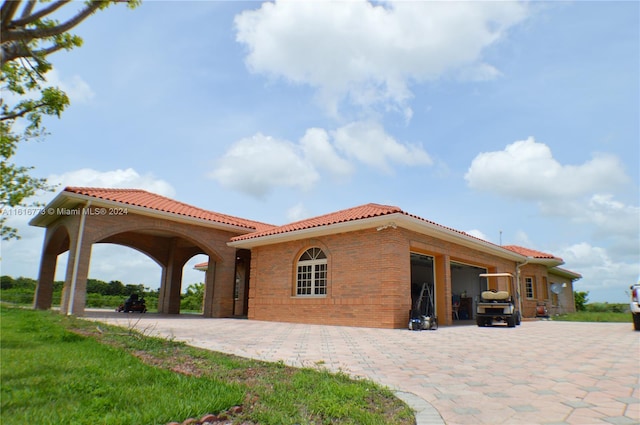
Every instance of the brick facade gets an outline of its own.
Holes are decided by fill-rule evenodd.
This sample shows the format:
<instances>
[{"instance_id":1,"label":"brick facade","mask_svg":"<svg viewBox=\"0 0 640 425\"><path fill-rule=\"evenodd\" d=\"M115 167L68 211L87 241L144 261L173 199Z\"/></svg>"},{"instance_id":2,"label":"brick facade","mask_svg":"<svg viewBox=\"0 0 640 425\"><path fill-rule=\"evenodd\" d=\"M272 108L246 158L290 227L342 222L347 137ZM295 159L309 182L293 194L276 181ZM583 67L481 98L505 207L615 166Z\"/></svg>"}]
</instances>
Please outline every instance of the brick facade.
<instances>
[{"instance_id":1,"label":"brick facade","mask_svg":"<svg viewBox=\"0 0 640 425\"><path fill-rule=\"evenodd\" d=\"M185 263L196 254L209 255L203 304L204 317L226 317L247 315L249 319L303 323L390 328L405 328L421 288L431 287L439 323L445 325L453 323L452 299L472 288L472 297L466 296L468 319L474 318L473 308L482 287L491 288L496 282L480 280L480 273L506 272L519 277L523 317L535 317L537 304L543 302L555 313L574 310L572 282L579 274L555 268L563 261L551 255L516 246L500 247L466 234L405 213L397 207L369 204L278 227L203 210L140 190L68 188L46 210L60 211L53 204L85 212L81 214L60 213L38 216L31 224L46 227L37 289L34 304L35 308L45 309L51 307L53 282L58 254L68 251L69 255L60 312L81 315L84 309L92 245L96 243L114 243L138 250L156 261L162 268L158 312L179 314L182 271ZM310 248L320 248L326 256L326 294L299 297L296 292L299 258ZM103 211L105 205L133 206L125 215L101 214L98 204ZM533 282L528 294L525 282L528 277Z\"/></svg>"},{"instance_id":2,"label":"brick facade","mask_svg":"<svg viewBox=\"0 0 640 425\"><path fill-rule=\"evenodd\" d=\"M410 251L435 257L436 312L441 324L451 324L451 277L449 269L451 260L462 261L486 268L491 272L505 272L516 273L516 263L486 253L399 228L390 228L379 231L371 229L257 247L252 250L251 283L249 297L249 318L259 320L388 328L401 328L407 326L411 304L411 276ZM329 273L327 295L315 297L295 297L296 265L301 254L310 247L319 247L326 253Z\"/></svg>"}]
</instances>

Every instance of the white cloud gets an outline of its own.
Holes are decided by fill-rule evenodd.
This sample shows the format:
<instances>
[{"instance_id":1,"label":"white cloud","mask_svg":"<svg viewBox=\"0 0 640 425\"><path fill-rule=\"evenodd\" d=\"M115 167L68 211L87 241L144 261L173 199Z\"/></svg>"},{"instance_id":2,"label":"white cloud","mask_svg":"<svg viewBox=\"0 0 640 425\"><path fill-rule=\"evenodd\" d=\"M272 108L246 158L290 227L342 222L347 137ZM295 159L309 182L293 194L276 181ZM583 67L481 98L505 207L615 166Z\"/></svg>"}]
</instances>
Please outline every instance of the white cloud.
<instances>
[{"instance_id":1,"label":"white cloud","mask_svg":"<svg viewBox=\"0 0 640 425\"><path fill-rule=\"evenodd\" d=\"M628 181L628 177L624 174L622 162L614 155L597 154L590 160L581 165L562 165L553 156L551 150L546 144L536 142L532 136L526 140L520 141L507 145L505 150L478 154L473 160L465 178L471 188L492 192L508 197L532 200L546 200L564 198L573 198L597 191L610 189Z\"/></svg>"},{"instance_id":2,"label":"white cloud","mask_svg":"<svg viewBox=\"0 0 640 425\"><path fill-rule=\"evenodd\" d=\"M627 262L614 259L605 248L594 246L586 242L582 242L564 248L554 253L564 259L565 263L564 267L577 271L584 277L573 288L578 291L590 291L589 300L594 301L626 302L625 292L637 278L640 271L640 264L633 262Z\"/></svg>"},{"instance_id":3,"label":"white cloud","mask_svg":"<svg viewBox=\"0 0 640 425\"><path fill-rule=\"evenodd\" d=\"M305 156L319 168L328 170L333 176L346 176L350 174L354 171L354 167L349 162L338 155L330 141L329 135L326 130L318 128L312 128L307 130L300 142L300 144Z\"/></svg>"},{"instance_id":4,"label":"white cloud","mask_svg":"<svg viewBox=\"0 0 640 425\"><path fill-rule=\"evenodd\" d=\"M265 197L274 187L283 187L307 190L320 180L321 171L327 171L331 177L341 180L355 171L354 160L386 172L391 172L390 163L412 166L431 165L432 161L427 153L419 146L400 143L386 133L380 124L372 122L354 122L330 132L319 128L308 129L298 143L281 140L259 134L235 142L218 161L215 170L208 175L223 186L260 198ZM342 157L339 153L345 154L346 158Z\"/></svg>"},{"instance_id":5,"label":"white cloud","mask_svg":"<svg viewBox=\"0 0 640 425\"><path fill-rule=\"evenodd\" d=\"M336 115L340 101L347 100L352 104L367 107L377 104L392 104L407 113L406 103L412 96L410 83L436 79L449 72L457 72L461 77L479 80L493 78L499 74L498 70L482 61L482 51L503 38L508 29L525 19L529 13L527 4L518 2L414 2L390 1L375 5L365 0L355 0L347 2L300 2L280 1L263 3L259 9L243 12L236 16L237 41L248 47L246 62L250 70L299 84L309 85L319 90L319 96L326 108Z\"/></svg>"},{"instance_id":6,"label":"white cloud","mask_svg":"<svg viewBox=\"0 0 640 425\"><path fill-rule=\"evenodd\" d=\"M57 175L52 175L48 177L49 184L58 184L62 190L65 186L90 187L121 188L132 188L146 190L161 195L169 197L175 196L175 189L167 182L157 178L151 174L141 175L132 168L115 170L103 172L88 168L84 168Z\"/></svg>"},{"instance_id":7,"label":"white cloud","mask_svg":"<svg viewBox=\"0 0 640 425\"><path fill-rule=\"evenodd\" d=\"M69 77L62 77L55 68L46 73L47 84L51 86L58 87L66 93L70 100L71 104L78 103L86 103L93 99L95 95L89 84L78 75L74 75Z\"/></svg>"},{"instance_id":8,"label":"white cloud","mask_svg":"<svg viewBox=\"0 0 640 425\"><path fill-rule=\"evenodd\" d=\"M295 222L303 219L309 216L309 212L302 203L298 203L292 207L287 210L286 215L289 222Z\"/></svg>"},{"instance_id":9,"label":"white cloud","mask_svg":"<svg viewBox=\"0 0 640 425\"><path fill-rule=\"evenodd\" d=\"M640 208L622 203L614 199L613 195L600 191L613 191L622 187L630 180L625 171L621 161L615 156L603 154L594 155L593 159L579 165L562 165L554 158L548 146L531 138L508 145L503 151L481 153L475 157L465 177L471 188L495 193L506 197L534 201L542 215L563 218L578 226L591 226L594 239L604 244L609 252L624 261L638 261L640 257L640 246L638 242L640 233Z\"/></svg>"},{"instance_id":10,"label":"white cloud","mask_svg":"<svg viewBox=\"0 0 640 425\"><path fill-rule=\"evenodd\" d=\"M465 232L471 236L476 237L476 238L491 242L489 238L481 231L477 229L473 229Z\"/></svg>"},{"instance_id":11,"label":"white cloud","mask_svg":"<svg viewBox=\"0 0 640 425\"><path fill-rule=\"evenodd\" d=\"M78 103L88 103L95 95L89 84L77 75L66 78L61 77L57 70L54 68L45 74L46 81L39 84L43 87L57 87L66 93L69 98L71 104ZM19 102L29 99L38 99L42 96L40 90L29 90L23 95L18 95L8 90L3 88L0 93L3 102L11 108ZM14 129L20 132L24 130L25 124L18 119L16 123Z\"/></svg>"},{"instance_id":12,"label":"white cloud","mask_svg":"<svg viewBox=\"0 0 640 425\"><path fill-rule=\"evenodd\" d=\"M209 175L223 185L257 197L264 197L273 187L278 186L303 189L308 189L320 178L314 166L303 156L300 148L291 142L275 139L258 133L252 137L243 139L233 144L223 157L219 159L217 168Z\"/></svg>"},{"instance_id":13,"label":"white cloud","mask_svg":"<svg viewBox=\"0 0 640 425\"><path fill-rule=\"evenodd\" d=\"M386 133L381 125L375 122L358 121L351 123L336 130L333 134L337 148L348 156L356 159L361 162L386 172L390 171L389 161L408 166L425 165L431 165L433 162L429 155L419 146L399 143L393 137Z\"/></svg>"}]
</instances>

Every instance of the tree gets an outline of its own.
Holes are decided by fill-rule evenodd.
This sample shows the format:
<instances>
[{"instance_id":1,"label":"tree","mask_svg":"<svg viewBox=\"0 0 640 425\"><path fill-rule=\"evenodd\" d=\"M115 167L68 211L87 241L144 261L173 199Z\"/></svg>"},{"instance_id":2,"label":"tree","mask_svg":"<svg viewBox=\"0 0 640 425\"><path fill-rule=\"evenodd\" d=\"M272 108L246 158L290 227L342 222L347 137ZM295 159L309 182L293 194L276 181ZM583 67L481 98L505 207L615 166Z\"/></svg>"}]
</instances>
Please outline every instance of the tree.
<instances>
[{"instance_id":1,"label":"tree","mask_svg":"<svg viewBox=\"0 0 640 425\"><path fill-rule=\"evenodd\" d=\"M42 124L42 116L59 116L70 103L67 95L57 87L46 86L46 73L53 68L48 59L49 55L60 50L69 50L82 45L82 39L68 32L94 13L122 0L93 0L82 3L82 7L69 17L69 8L78 4L69 0L58 0L51 2L44 0L4 0L0 9L0 64L2 71L0 79L3 96L0 100L0 174L2 181L0 188L0 209L33 206L38 205L28 203L27 199L41 191L51 191L55 188L50 186L45 179L33 177L30 173L34 167L15 165L12 159L20 142L46 136L46 131ZM5 240L19 237L17 229L6 226L7 217L3 214L0 218L0 237ZM137 6L141 0L124 0L131 8ZM14 131L14 126L18 120L22 120L21 130ZM61 22L55 18L62 15L67 18Z\"/></svg>"},{"instance_id":2,"label":"tree","mask_svg":"<svg viewBox=\"0 0 640 425\"><path fill-rule=\"evenodd\" d=\"M575 303L576 311L585 311L586 309L585 304L587 303L588 299L588 291L585 292L581 291L574 291L574 299Z\"/></svg>"},{"instance_id":3,"label":"tree","mask_svg":"<svg viewBox=\"0 0 640 425\"><path fill-rule=\"evenodd\" d=\"M202 307L204 295L204 283L196 283L189 285L184 294L181 298L181 309L198 311L202 311Z\"/></svg>"}]
</instances>

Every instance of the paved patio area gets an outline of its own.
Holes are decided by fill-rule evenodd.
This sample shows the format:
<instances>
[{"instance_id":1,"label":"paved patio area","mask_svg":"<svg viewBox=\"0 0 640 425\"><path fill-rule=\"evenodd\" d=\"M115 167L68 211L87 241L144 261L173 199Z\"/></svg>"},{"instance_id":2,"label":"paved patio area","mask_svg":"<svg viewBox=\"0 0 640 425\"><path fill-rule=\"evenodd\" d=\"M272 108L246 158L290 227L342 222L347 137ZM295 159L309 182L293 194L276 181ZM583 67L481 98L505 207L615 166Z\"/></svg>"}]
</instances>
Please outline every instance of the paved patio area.
<instances>
[{"instance_id":1,"label":"paved patio area","mask_svg":"<svg viewBox=\"0 0 640 425\"><path fill-rule=\"evenodd\" d=\"M323 367L376 381L393 389L419 409L418 424L640 424L640 332L632 331L632 324L526 321L518 328L462 326L442 327L434 331L393 330L264 322L235 319L211 319L187 315L176 316L127 314L88 310L86 318L136 328L150 334L173 338L198 347L268 361L283 361L291 366Z\"/></svg>"}]
</instances>

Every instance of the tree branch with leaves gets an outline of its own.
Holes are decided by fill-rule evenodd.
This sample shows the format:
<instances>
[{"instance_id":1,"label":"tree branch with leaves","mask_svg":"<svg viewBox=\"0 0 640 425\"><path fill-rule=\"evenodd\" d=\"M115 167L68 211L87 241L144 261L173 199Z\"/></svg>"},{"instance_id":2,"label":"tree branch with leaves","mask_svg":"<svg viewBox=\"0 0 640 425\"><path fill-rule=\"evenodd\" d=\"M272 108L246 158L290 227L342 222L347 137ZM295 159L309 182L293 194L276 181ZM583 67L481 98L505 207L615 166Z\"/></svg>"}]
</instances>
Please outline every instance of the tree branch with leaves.
<instances>
[{"instance_id":1,"label":"tree branch with leaves","mask_svg":"<svg viewBox=\"0 0 640 425\"><path fill-rule=\"evenodd\" d=\"M66 0L48 1L27 0L5 0L0 7L0 64L2 72L0 79L2 94L0 98L0 174L2 181L0 192L0 209L33 206L27 199L42 191L54 190L44 179L31 176L33 167L15 165L12 161L20 142L45 137L46 131L42 124L42 116L59 116L70 103L68 96L60 88L47 85L46 73L53 68L48 56L61 50L69 50L82 45L82 38L69 32L97 11L102 10L115 3L125 3L132 8L139 4L141 0L94 0L81 3ZM0 218L0 238L5 239L19 238L17 229L6 226L7 215L2 214ZM63 10L68 17L69 9L80 5L80 9L71 13L71 17L61 21L56 18ZM13 130L17 121L23 121L18 132Z\"/></svg>"}]
</instances>

